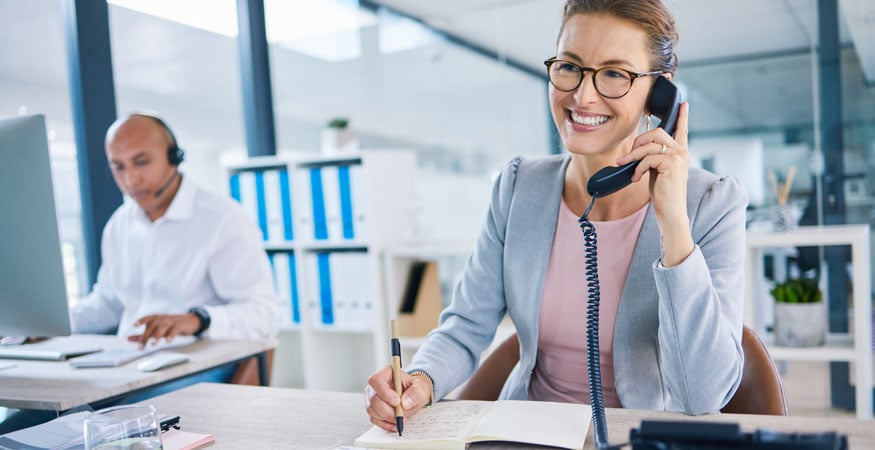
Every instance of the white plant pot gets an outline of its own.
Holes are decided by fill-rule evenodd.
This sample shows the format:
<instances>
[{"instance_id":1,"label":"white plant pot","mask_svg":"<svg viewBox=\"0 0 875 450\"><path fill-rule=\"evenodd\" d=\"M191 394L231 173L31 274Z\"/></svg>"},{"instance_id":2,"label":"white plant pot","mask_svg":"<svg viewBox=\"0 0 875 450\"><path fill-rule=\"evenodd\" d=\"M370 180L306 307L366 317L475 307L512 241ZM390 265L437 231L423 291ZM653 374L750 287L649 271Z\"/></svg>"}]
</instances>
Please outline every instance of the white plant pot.
<instances>
[{"instance_id":1,"label":"white plant pot","mask_svg":"<svg viewBox=\"0 0 875 450\"><path fill-rule=\"evenodd\" d=\"M825 302L821 301L816 303L789 303L775 302L775 343L780 346L799 347L807 347L823 345L827 334L827 318Z\"/></svg>"},{"instance_id":2,"label":"white plant pot","mask_svg":"<svg viewBox=\"0 0 875 450\"><path fill-rule=\"evenodd\" d=\"M354 151L358 150L358 140L354 132L349 129L343 129L327 128L322 130L321 139L321 149L323 154L330 155L335 155L341 153Z\"/></svg>"}]
</instances>

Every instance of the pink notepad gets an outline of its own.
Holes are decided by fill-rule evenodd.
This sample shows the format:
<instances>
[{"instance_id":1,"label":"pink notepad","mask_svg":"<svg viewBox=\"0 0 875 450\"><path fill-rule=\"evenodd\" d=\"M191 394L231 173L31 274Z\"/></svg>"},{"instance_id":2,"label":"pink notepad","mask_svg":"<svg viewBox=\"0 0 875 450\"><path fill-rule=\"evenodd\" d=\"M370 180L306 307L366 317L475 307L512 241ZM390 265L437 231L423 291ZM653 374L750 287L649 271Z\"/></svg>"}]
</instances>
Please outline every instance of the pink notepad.
<instances>
[{"instance_id":1,"label":"pink notepad","mask_svg":"<svg viewBox=\"0 0 875 450\"><path fill-rule=\"evenodd\" d=\"M213 435L209 434L204 434L189 432L175 429L171 429L162 434L162 442L164 450L190 450L199 448L213 443L215 439Z\"/></svg>"}]
</instances>

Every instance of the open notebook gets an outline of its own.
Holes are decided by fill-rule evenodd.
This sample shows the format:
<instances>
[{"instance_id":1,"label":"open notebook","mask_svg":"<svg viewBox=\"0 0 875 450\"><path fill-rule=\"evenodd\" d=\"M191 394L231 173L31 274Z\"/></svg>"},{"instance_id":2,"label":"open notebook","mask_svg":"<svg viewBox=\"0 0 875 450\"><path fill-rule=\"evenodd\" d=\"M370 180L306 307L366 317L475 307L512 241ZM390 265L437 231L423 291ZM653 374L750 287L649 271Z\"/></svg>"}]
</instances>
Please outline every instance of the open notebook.
<instances>
[{"instance_id":1,"label":"open notebook","mask_svg":"<svg viewBox=\"0 0 875 450\"><path fill-rule=\"evenodd\" d=\"M155 345L150 343L141 350L136 343L122 341L100 352L90 354L69 360L69 364L74 367L79 368L110 367L114 367L122 365L158 351L173 348L185 346L194 342L198 339L193 336L176 336L170 344L163 340Z\"/></svg>"},{"instance_id":2,"label":"open notebook","mask_svg":"<svg viewBox=\"0 0 875 450\"><path fill-rule=\"evenodd\" d=\"M411 449L424 450L465 449L469 443L485 441L502 441L550 446L571 449L583 449L591 418L591 410L589 405L548 402L506 400L491 402L483 401L457 400L439 402L432 407L423 409L413 416L405 419L403 436L399 437L397 433L391 433L374 426L355 440L355 446L389 449Z\"/></svg>"}]
</instances>

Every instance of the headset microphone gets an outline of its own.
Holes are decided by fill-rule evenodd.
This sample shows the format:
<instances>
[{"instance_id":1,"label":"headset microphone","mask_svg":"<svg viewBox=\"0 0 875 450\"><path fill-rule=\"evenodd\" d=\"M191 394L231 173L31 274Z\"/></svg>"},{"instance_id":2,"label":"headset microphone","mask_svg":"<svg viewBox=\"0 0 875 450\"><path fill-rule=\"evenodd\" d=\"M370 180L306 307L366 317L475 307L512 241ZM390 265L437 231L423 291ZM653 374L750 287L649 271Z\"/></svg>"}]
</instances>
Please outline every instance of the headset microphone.
<instances>
[{"instance_id":1,"label":"headset microphone","mask_svg":"<svg viewBox=\"0 0 875 450\"><path fill-rule=\"evenodd\" d=\"M155 194L154 194L156 198L161 196L171 185L176 178L181 173L177 170L174 170L174 172L172 176L157 190L156 190Z\"/></svg>"}]
</instances>

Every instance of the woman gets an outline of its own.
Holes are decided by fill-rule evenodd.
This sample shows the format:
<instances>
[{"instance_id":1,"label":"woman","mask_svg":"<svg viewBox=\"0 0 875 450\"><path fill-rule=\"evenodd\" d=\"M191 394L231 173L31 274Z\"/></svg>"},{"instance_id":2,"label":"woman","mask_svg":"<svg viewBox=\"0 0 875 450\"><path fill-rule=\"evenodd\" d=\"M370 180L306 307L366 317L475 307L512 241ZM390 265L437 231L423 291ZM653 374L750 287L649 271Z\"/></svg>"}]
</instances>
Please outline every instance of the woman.
<instances>
[{"instance_id":1,"label":"woman","mask_svg":"<svg viewBox=\"0 0 875 450\"><path fill-rule=\"evenodd\" d=\"M691 414L715 413L730 400L741 379L743 362L741 345L746 194L737 181L690 167L687 148L688 104L682 104L674 137L659 128L640 132L642 118L648 115L646 104L657 75L670 78L677 65L673 49L677 39L672 17L658 0L569 0L565 7L556 56L547 61L550 84L549 96L553 118L568 154L530 161L512 160L496 182L487 220L452 301L403 376L403 401L394 391L389 367L372 374L366 393L371 422L389 431L395 431L393 406L402 401L406 416L443 397L471 375L506 311L514 322L520 339L521 357L502 390L501 398L579 402L590 403L586 368L584 246L577 220L591 203L585 183L599 168L640 160L629 187L597 200L588 216L598 233L601 304L600 318L601 366L606 406L681 411Z\"/></svg>"}]
</instances>

